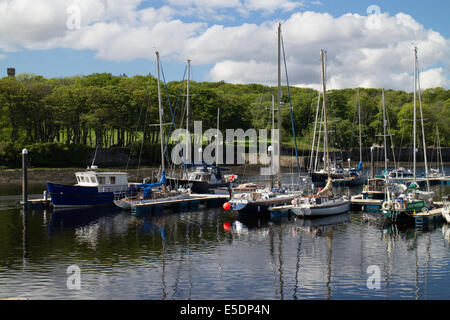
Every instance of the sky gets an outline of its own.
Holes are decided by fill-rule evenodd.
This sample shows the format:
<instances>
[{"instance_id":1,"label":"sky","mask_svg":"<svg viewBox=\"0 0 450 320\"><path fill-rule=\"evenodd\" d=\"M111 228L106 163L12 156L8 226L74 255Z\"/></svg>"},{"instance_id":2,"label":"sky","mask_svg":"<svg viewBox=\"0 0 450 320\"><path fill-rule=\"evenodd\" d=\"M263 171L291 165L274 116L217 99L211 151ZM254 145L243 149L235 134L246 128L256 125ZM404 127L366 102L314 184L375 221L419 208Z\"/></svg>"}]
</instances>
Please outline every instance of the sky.
<instances>
[{"instance_id":1,"label":"sky","mask_svg":"<svg viewBox=\"0 0 450 320\"><path fill-rule=\"evenodd\" d=\"M107 72L117 75L135 75L156 74L155 51L159 51L166 81L182 81L187 59L191 60L191 79L197 81L224 81L230 83L257 83L276 86L277 62L277 25L281 23L282 34L289 84L293 86L320 88L320 49L327 50L327 89L336 89L362 87L404 90L409 92L413 91L414 45L418 47L421 88L443 87L448 89L450 82L450 18L450 0L415 1L395 0L196 0L0 0L0 77L5 76L7 67L16 67L16 74L33 73L49 78ZM287 81L283 71L283 85Z\"/></svg>"}]
</instances>

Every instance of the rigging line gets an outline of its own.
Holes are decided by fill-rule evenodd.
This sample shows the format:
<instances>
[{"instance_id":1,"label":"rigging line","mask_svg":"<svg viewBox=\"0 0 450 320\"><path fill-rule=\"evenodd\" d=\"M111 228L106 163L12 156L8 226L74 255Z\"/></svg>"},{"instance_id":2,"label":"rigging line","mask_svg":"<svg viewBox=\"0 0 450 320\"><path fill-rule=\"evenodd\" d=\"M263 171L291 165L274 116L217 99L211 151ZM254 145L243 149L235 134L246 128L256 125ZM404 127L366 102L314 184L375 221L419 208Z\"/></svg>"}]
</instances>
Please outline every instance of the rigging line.
<instances>
[{"instance_id":1,"label":"rigging line","mask_svg":"<svg viewBox=\"0 0 450 320\"><path fill-rule=\"evenodd\" d=\"M394 169L397 169L397 161L396 161L394 145L393 138L391 132L391 128L390 124L389 115L387 109L386 110L386 116L388 128L388 134L390 137L391 147L393 159Z\"/></svg>"},{"instance_id":2,"label":"rigging line","mask_svg":"<svg viewBox=\"0 0 450 320\"><path fill-rule=\"evenodd\" d=\"M318 136L316 153L314 171L318 170L320 163L319 154L321 139L322 128L324 112L323 104L320 108L320 112L321 114L320 119Z\"/></svg>"},{"instance_id":3,"label":"rigging line","mask_svg":"<svg viewBox=\"0 0 450 320\"><path fill-rule=\"evenodd\" d=\"M137 169L136 174L136 180L138 180L139 176L140 165L142 154L143 146L145 138L146 126L147 123L148 111L150 103L150 97L149 95L145 116L143 130L143 135L140 150L139 156Z\"/></svg>"},{"instance_id":4,"label":"rigging line","mask_svg":"<svg viewBox=\"0 0 450 320\"><path fill-rule=\"evenodd\" d=\"M145 101L144 101L141 106L141 108L139 114L138 121L136 126L135 135L136 137L139 128L139 124L141 120L142 112L143 109L145 105ZM124 170L128 170L129 163L131 159L132 150L131 146L130 148L129 155L127 160L126 169ZM147 106L149 106L150 102L150 93L148 97L148 102Z\"/></svg>"},{"instance_id":5,"label":"rigging line","mask_svg":"<svg viewBox=\"0 0 450 320\"><path fill-rule=\"evenodd\" d=\"M164 156L168 158L168 144L170 136L172 129L173 126L176 131L175 115L176 109L178 105L179 100L178 99L180 97L181 93L181 88L177 100L177 104L175 106L175 110L173 110L171 104L167 86L163 69L162 64L160 64L161 72L163 79L165 91L168 99L170 112L171 112L172 120L171 126L170 126L165 145L164 152ZM184 79L186 74L186 66L183 78L182 85L183 86ZM182 160L184 164L184 155L182 155ZM177 142L180 143L179 138L178 136L177 138ZM185 167L185 172L187 177L187 172Z\"/></svg>"},{"instance_id":6,"label":"rigging line","mask_svg":"<svg viewBox=\"0 0 450 320\"><path fill-rule=\"evenodd\" d=\"M351 148L353 148L355 144L355 135L356 137L355 130L356 130L354 125L352 125L351 128L351 137L350 144ZM356 120L358 113L358 100L356 99L355 111L354 111L353 115L352 124L356 122Z\"/></svg>"},{"instance_id":7,"label":"rigging line","mask_svg":"<svg viewBox=\"0 0 450 320\"><path fill-rule=\"evenodd\" d=\"M98 149L99 145L98 143L97 143L94 155L92 162L91 167L94 165L97 154Z\"/></svg>"},{"instance_id":8,"label":"rigging line","mask_svg":"<svg viewBox=\"0 0 450 320\"><path fill-rule=\"evenodd\" d=\"M172 117L172 121L170 125L169 132L167 139L167 145L169 140L170 134L173 126L176 128L175 116L177 111L184 85L184 81L186 76L187 67L186 65L184 72L179 91L175 105L173 112L171 108ZM182 122L181 121L180 127L182 126ZM164 78L164 72L162 72L163 76ZM173 170L173 165L171 167ZM179 138L178 141L179 143Z\"/></svg>"},{"instance_id":9,"label":"rigging line","mask_svg":"<svg viewBox=\"0 0 450 320\"><path fill-rule=\"evenodd\" d=\"M314 170L313 169L313 162L315 143L316 134L318 115L320 107L320 91L318 91L318 97L315 115L314 128L313 130L312 143L310 158L309 169L311 174ZM309 120L308 118L308 124L310 121Z\"/></svg>"},{"instance_id":10,"label":"rigging line","mask_svg":"<svg viewBox=\"0 0 450 320\"><path fill-rule=\"evenodd\" d=\"M167 135L167 139L165 143L164 154L168 157L167 153L167 149L171 131L174 126L176 130L176 125L174 121L174 116L175 118L174 112L171 105L170 96L168 92L167 83L166 85L165 75L163 69L162 64L160 64L162 78L163 78L164 87L167 97L169 105L169 109L171 113L172 120L171 124L169 128L169 131Z\"/></svg>"},{"instance_id":11,"label":"rigging line","mask_svg":"<svg viewBox=\"0 0 450 320\"><path fill-rule=\"evenodd\" d=\"M430 184L428 178L428 166L427 153L426 146L425 131L423 119L423 113L422 96L420 82L420 70L418 60L416 55L415 60L416 58L417 72L418 94L419 103L420 111L422 134L422 145L424 157L425 174L427 191L430 191Z\"/></svg>"},{"instance_id":12,"label":"rigging line","mask_svg":"<svg viewBox=\"0 0 450 320\"><path fill-rule=\"evenodd\" d=\"M169 107L169 109L171 113L172 119L172 123L169 129L168 136L167 134L167 139L165 145L165 155L167 151L167 147L171 131L174 125L176 130L176 126L174 122L174 112L172 108L172 105L170 100L170 96L168 91L167 84L165 79L165 75L163 69L162 64L160 64L162 78L163 78L164 87L168 101Z\"/></svg>"},{"instance_id":13,"label":"rigging line","mask_svg":"<svg viewBox=\"0 0 450 320\"><path fill-rule=\"evenodd\" d=\"M292 106L290 90L288 75L287 68L285 53L283 37L281 35L281 41L283 52L283 58L284 62L286 79L287 85L289 102L291 119L292 130L293 134L295 150L296 158L298 172L299 176L301 172L300 170L299 159L298 155L297 142L295 130L293 114L293 110Z\"/></svg>"}]
</instances>

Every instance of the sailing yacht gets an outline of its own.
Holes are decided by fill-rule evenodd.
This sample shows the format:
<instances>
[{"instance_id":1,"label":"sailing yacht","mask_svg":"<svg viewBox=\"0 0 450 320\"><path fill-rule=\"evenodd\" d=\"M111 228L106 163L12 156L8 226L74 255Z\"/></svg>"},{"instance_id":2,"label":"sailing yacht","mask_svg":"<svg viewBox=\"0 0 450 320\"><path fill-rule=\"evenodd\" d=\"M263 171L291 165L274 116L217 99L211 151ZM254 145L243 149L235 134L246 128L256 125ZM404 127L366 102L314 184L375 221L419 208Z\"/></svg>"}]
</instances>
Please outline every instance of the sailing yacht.
<instances>
[{"instance_id":1,"label":"sailing yacht","mask_svg":"<svg viewBox=\"0 0 450 320\"><path fill-rule=\"evenodd\" d=\"M254 184L247 184L241 185L236 188L231 189L231 199L222 206L226 210L231 210L240 214L266 214L270 213L269 209L272 207L290 204L292 200L303 192L302 190L296 190L295 186L282 186L281 179L280 154L281 152L281 131L278 135L278 152L272 149L272 155L275 155L275 164L277 169L277 187L272 189L272 180L269 187L261 186ZM278 104L278 128L281 129L281 69L281 22L278 26L278 92L277 96ZM274 106L272 109L273 119L272 123L274 127ZM293 130L295 144L296 143L295 134ZM297 166L299 166L297 157ZM291 110L291 118L292 116L292 108Z\"/></svg>"},{"instance_id":2,"label":"sailing yacht","mask_svg":"<svg viewBox=\"0 0 450 320\"><path fill-rule=\"evenodd\" d=\"M179 185L190 189L192 193L204 194L207 193L227 193L231 183L238 179L238 175L230 173L231 174L224 174L225 171L231 171L227 168L219 167L219 138L220 108L217 109L217 126L216 145L216 154L215 165L209 164L204 162L200 163L190 163L190 159L183 159L183 172L181 177L170 177L167 179L171 185ZM190 64L191 60L187 60L187 77L186 100L186 130L189 134L188 140L190 138L190 73ZM191 143L187 143L190 149Z\"/></svg>"},{"instance_id":3,"label":"sailing yacht","mask_svg":"<svg viewBox=\"0 0 450 320\"><path fill-rule=\"evenodd\" d=\"M442 156L442 151L440 143L439 133L439 129L437 125L436 127L436 137L435 144L437 148L437 155L436 168L430 168L430 172L428 176L433 178L440 177L445 177L445 171L444 164Z\"/></svg>"},{"instance_id":4,"label":"sailing yacht","mask_svg":"<svg viewBox=\"0 0 450 320\"><path fill-rule=\"evenodd\" d=\"M164 141L163 118L163 114L160 83L160 70L159 53L156 51L157 71L158 78L157 81L159 109L159 117L161 157L161 177L159 182L150 184L139 184L135 187L140 190L138 195L130 197L123 197L119 196L114 200L114 204L122 209L131 210L134 205L139 204L173 201L174 200L186 199L190 197L190 189L183 189L167 190L166 182L164 158Z\"/></svg>"},{"instance_id":5,"label":"sailing yacht","mask_svg":"<svg viewBox=\"0 0 450 320\"><path fill-rule=\"evenodd\" d=\"M350 201L348 197L334 194L332 190L332 181L333 179L331 173L329 153L328 146L328 128L327 121L326 98L326 93L324 57L325 51L321 49L322 75L323 97L324 132L325 158L328 176L328 179L325 188L321 189L317 194L309 196L302 196L295 198L292 202L292 206L291 211L298 216L306 217L329 216L348 212L350 208Z\"/></svg>"},{"instance_id":6,"label":"sailing yacht","mask_svg":"<svg viewBox=\"0 0 450 320\"><path fill-rule=\"evenodd\" d=\"M398 185L400 187L400 192L394 193L391 196L390 192L386 192L386 199L382 205L382 214L386 217L393 219L404 216L409 216L413 213L431 208L434 192L430 190L430 184L428 180L428 168L423 119L420 84L418 70L417 47L414 47L414 98L413 121L413 181L406 185ZM422 132L422 142L424 154L425 175L426 185L426 191L420 190L416 178L416 126L417 92L418 88L418 93Z\"/></svg>"},{"instance_id":7,"label":"sailing yacht","mask_svg":"<svg viewBox=\"0 0 450 320\"><path fill-rule=\"evenodd\" d=\"M333 161L330 166L330 171L333 182L334 185L349 186L356 186L365 184L367 181L367 176L363 174L362 149L361 119L360 110L359 88L358 90L357 101L359 125L359 135L360 155L358 165L356 168L344 168L342 164L342 159ZM313 136L313 140L310 158L310 164L309 169L312 182L317 185L325 185L328 180L328 170L325 166L321 169L317 168L318 164L317 157L318 157L321 135L321 130L323 114L323 108L321 113L320 126L318 134L317 150L314 151L317 125L318 120L320 93L319 94L318 102L316 110L316 116ZM313 161L314 152L316 154L316 160Z\"/></svg>"}]
</instances>

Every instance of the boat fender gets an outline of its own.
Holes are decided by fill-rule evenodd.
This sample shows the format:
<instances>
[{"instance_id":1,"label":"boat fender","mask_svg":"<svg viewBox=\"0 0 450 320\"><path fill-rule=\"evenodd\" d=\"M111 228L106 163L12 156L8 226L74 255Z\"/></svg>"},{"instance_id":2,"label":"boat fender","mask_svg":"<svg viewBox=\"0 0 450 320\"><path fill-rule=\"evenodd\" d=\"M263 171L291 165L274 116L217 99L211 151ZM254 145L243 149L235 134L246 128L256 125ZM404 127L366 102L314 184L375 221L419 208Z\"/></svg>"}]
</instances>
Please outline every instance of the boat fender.
<instances>
[{"instance_id":1,"label":"boat fender","mask_svg":"<svg viewBox=\"0 0 450 320\"><path fill-rule=\"evenodd\" d=\"M296 205L297 203L296 199L293 199L291 202L292 205Z\"/></svg>"},{"instance_id":2,"label":"boat fender","mask_svg":"<svg viewBox=\"0 0 450 320\"><path fill-rule=\"evenodd\" d=\"M227 211L230 210L231 206L231 203L229 202L225 202L223 205L223 209Z\"/></svg>"}]
</instances>

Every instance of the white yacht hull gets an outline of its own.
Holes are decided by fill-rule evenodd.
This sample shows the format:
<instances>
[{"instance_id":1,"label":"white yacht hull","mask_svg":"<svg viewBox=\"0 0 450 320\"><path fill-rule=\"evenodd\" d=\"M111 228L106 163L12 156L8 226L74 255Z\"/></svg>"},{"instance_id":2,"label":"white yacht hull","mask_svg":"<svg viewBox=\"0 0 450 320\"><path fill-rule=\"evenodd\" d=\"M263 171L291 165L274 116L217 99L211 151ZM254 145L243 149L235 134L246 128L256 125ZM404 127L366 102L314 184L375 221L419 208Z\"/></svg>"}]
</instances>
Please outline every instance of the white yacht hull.
<instances>
[{"instance_id":1,"label":"white yacht hull","mask_svg":"<svg viewBox=\"0 0 450 320\"><path fill-rule=\"evenodd\" d=\"M350 211L350 200L336 199L338 200L331 200L321 204L316 205L308 204L302 204L295 206L291 209L293 213L299 216L310 217L321 217L334 215L344 213Z\"/></svg>"},{"instance_id":2,"label":"white yacht hull","mask_svg":"<svg viewBox=\"0 0 450 320\"><path fill-rule=\"evenodd\" d=\"M450 224L450 206L444 206L442 210L442 215L447 222L448 223Z\"/></svg>"}]
</instances>

